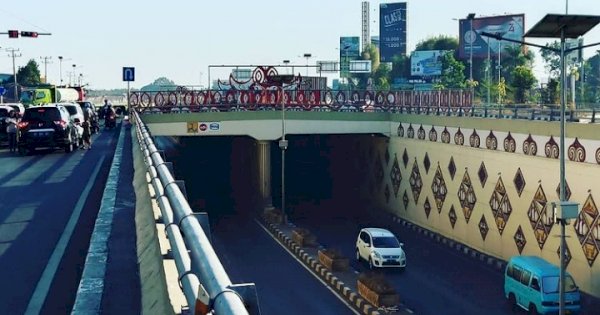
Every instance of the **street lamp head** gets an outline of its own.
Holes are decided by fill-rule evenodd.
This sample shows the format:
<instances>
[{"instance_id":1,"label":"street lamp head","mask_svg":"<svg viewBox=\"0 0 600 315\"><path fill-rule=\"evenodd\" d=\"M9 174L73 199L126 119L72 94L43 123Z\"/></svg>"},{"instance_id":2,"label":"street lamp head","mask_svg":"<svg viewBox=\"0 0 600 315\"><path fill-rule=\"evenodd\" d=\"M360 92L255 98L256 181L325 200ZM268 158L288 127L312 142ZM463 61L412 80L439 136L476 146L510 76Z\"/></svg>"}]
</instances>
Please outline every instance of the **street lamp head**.
<instances>
[{"instance_id":1,"label":"street lamp head","mask_svg":"<svg viewBox=\"0 0 600 315\"><path fill-rule=\"evenodd\" d=\"M283 60L284 65L285 64L289 64L290 62L290 60Z\"/></svg>"},{"instance_id":2,"label":"street lamp head","mask_svg":"<svg viewBox=\"0 0 600 315\"><path fill-rule=\"evenodd\" d=\"M308 58L312 57L312 54L308 53L305 53L303 56L303 57Z\"/></svg>"}]
</instances>

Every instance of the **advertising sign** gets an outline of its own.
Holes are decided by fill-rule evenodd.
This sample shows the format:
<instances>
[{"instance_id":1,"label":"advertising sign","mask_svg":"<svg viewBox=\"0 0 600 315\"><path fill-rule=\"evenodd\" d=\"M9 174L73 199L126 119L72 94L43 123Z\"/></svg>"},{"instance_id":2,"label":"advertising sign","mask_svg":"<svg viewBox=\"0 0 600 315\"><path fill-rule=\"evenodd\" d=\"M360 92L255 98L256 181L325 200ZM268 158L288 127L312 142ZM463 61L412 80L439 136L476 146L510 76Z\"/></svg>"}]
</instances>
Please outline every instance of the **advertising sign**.
<instances>
[{"instance_id":1,"label":"advertising sign","mask_svg":"<svg viewBox=\"0 0 600 315\"><path fill-rule=\"evenodd\" d=\"M482 36L479 34L482 32L497 34L503 37L519 41L523 40L524 30L524 14L510 15L487 17L481 17L470 20L462 18L459 22L459 57L464 59L469 57L472 51L473 58L487 58L489 52L492 56L497 55L499 51L505 55L504 49L508 46L514 47L521 44L505 41L501 42L493 38Z\"/></svg>"},{"instance_id":2,"label":"advertising sign","mask_svg":"<svg viewBox=\"0 0 600 315\"><path fill-rule=\"evenodd\" d=\"M358 36L353 36L351 37L340 37L340 49L339 47L340 55L340 77L347 78L349 73L349 64L351 60L355 60L359 58L360 54L359 47L359 41L360 41Z\"/></svg>"},{"instance_id":3,"label":"advertising sign","mask_svg":"<svg viewBox=\"0 0 600 315\"><path fill-rule=\"evenodd\" d=\"M414 51L411 55L411 76L437 76L441 75L442 71L442 56L447 52L442 50L430 50L426 51Z\"/></svg>"},{"instance_id":4,"label":"advertising sign","mask_svg":"<svg viewBox=\"0 0 600 315\"><path fill-rule=\"evenodd\" d=\"M384 3L380 4L380 17L379 21L380 35L380 58L381 62L392 62L393 55L406 55L406 36L407 14L407 6L406 2L401 2L399 3Z\"/></svg>"}]
</instances>

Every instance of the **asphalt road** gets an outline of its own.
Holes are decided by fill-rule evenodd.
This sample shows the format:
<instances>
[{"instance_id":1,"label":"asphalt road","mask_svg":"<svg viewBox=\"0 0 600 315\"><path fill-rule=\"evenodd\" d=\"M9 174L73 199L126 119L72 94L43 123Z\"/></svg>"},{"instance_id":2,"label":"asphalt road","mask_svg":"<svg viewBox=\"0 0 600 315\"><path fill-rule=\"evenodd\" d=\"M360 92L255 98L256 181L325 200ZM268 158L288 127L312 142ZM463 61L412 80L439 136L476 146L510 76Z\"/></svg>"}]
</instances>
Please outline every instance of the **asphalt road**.
<instances>
[{"instance_id":1,"label":"asphalt road","mask_svg":"<svg viewBox=\"0 0 600 315\"><path fill-rule=\"evenodd\" d=\"M110 131L101 134L94 139L93 150L77 150L68 154L61 150L52 151L48 150L38 151L28 156L21 156L9 153L4 147L0 151L0 235L0 308L0 314L23 314L28 308L32 311L39 310L44 314L69 314L72 307L96 214L98 210L115 145L118 132ZM62 233L70 228L72 232L70 239Z\"/></svg>"},{"instance_id":2,"label":"asphalt road","mask_svg":"<svg viewBox=\"0 0 600 315\"><path fill-rule=\"evenodd\" d=\"M358 271L366 271L369 267L363 262L359 263L354 260L355 243L359 230L364 227L383 227L392 230L404 244L407 257L407 267L404 273L390 268L382 271L398 291L402 302L417 314L423 315L434 314L511 314L503 295L503 278L501 273L484 264L412 231L401 227L394 223L365 215L363 208L357 209L350 204L346 204L338 202L323 202L319 205L307 204L297 204L292 220L299 226L307 228L317 235L318 242L327 247L338 247L352 262L351 266Z\"/></svg>"}]
</instances>

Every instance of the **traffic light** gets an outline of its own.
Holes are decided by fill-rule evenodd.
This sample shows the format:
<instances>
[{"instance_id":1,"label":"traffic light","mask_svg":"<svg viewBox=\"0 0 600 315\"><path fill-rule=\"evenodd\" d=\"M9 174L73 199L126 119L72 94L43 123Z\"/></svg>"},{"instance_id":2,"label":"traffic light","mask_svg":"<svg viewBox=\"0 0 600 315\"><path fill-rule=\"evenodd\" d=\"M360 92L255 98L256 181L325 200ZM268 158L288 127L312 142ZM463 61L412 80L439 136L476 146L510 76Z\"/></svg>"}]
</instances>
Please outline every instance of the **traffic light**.
<instances>
[{"instance_id":1,"label":"traffic light","mask_svg":"<svg viewBox=\"0 0 600 315\"><path fill-rule=\"evenodd\" d=\"M38 37L38 33L37 32L25 31L21 31L21 36L24 37L31 37L36 38Z\"/></svg>"},{"instance_id":2,"label":"traffic light","mask_svg":"<svg viewBox=\"0 0 600 315\"><path fill-rule=\"evenodd\" d=\"M9 30L8 32L9 38L18 38L19 36L19 31L15 30Z\"/></svg>"}]
</instances>

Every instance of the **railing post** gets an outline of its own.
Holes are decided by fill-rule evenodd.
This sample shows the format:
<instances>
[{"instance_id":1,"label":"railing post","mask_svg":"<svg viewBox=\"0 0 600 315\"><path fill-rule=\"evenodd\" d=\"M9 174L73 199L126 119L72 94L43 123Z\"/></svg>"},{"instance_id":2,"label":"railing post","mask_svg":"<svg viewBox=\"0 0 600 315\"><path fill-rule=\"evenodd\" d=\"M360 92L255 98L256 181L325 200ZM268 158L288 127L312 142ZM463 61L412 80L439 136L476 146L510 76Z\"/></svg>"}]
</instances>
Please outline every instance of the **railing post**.
<instances>
[{"instance_id":1,"label":"railing post","mask_svg":"<svg viewBox=\"0 0 600 315\"><path fill-rule=\"evenodd\" d=\"M595 123L595 115L596 111L594 107L592 110L592 114L591 123Z\"/></svg>"},{"instance_id":2,"label":"railing post","mask_svg":"<svg viewBox=\"0 0 600 315\"><path fill-rule=\"evenodd\" d=\"M484 117L487 118L487 113L488 109L486 105L484 108Z\"/></svg>"},{"instance_id":3,"label":"railing post","mask_svg":"<svg viewBox=\"0 0 600 315\"><path fill-rule=\"evenodd\" d=\"M554 110L555 109L551 108L550 113L550 121L551 121L555 120L553 118L554 114Z\"/></svg>"},{"instance_id":4,"label":"railing post","mask_svg":"<svg viewBox=\"0 0 600 315\"><path fill-rule=\"evenodd\" d=\"M535 108L532 108L531 111L530 120L534 120L535 116Z\"/></svg>"},{"instance_id":5,"label":"railing post","mask_svg":"<svg viewBox=\"0 0 600 315\"><path fill-rule=\"evenodd\" d=\"M518 117L518 108L516 107L514 108L513 119L517 119Z\"/></svg>"},{"instance_id":6,"label":"railing post","mask_svg":"<svg viewBox=\"0 0 600 315\"><path fill-rule=\"evenodd\" d=\"M574 111L572 108L569 113L569 121L573 122L574 120Z\"/></svg>"}]
</instances>

